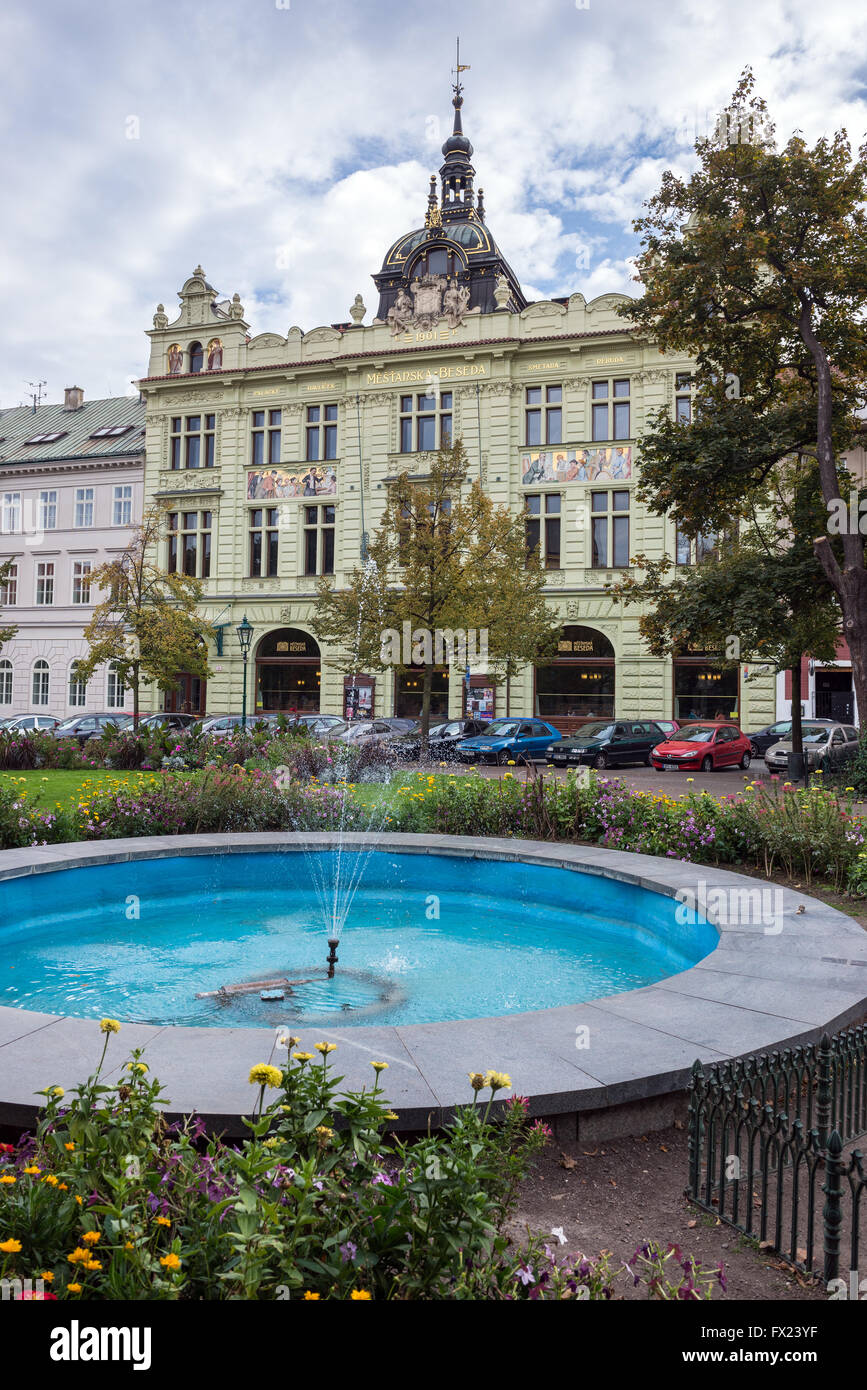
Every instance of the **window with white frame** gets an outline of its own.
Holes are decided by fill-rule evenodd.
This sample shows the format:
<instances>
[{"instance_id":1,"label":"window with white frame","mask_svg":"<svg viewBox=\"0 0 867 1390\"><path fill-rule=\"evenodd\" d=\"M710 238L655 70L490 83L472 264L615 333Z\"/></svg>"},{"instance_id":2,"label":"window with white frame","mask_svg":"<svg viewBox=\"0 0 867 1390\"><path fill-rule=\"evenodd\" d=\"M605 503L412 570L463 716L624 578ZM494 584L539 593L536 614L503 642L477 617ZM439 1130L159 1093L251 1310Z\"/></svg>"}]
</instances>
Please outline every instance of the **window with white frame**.
<instances>
[{"instance_id":1,"label":"window with white frame","mask_svg":"<svg viewBox=\"0 0 867 1390\"><path fill-rule=\"evenodd\" d=\"M675 418L678 423L690 424L692 417L691 373L676 373L675 380Z\"/></svg>"},{"instance_id":2,"label":"window with white frame","mask_svg":"<svg viewBox=\"0 0 867 1390\"><path fill-rule=\"evenodd\" d=\"M629 564L629 490L591 492L591 568L626 568Z\"/></svg>"},{"instance_id":3,"label":"window with white frame","mask_svg":"<svg viewBox=\"0 0 867 1390\"><path fill-rule=\"evenodd\" d=\"M76 488L75 499L74 524L76 528L89 528L93 526L94 518L94 488Z\"/></svg>"},{"instance_id":4,"label":"window with white frame","mask_svg":"<svg viewBox=\"0 0 867 1390\"><path fill-rule=\"evenodd\" d=\"M13 562L9 566L5 579L0 582L0 607L9 607L17 605L18 580L18 562Z\"/></svg>"},{"instance_id":5,"label":"window with white frame","mask_svg":"<svg viewBox=\"0 0 867 1390\"><path fill-rule=\"evenodd\" d=\"M46 707L49 703L50 675L48 662L43 659L39 659L34 663L32 679L32 706L37 707Z\"/></svg>"},{"instance_id":6,"label":"window with white frame","mask_svg":"<svg viewBox=\"0 0 867 1390\"><path fill-rule=\"evenodd\" d=\"M0 530L4 534L15 534L21 531L21 492L4 492L2 498L2 511L0 511Z\"/></svg>"},{"instance_id":7,"label":"window with white frame","mask_svg":"<svg viewBox=\"0 0 867 1390\"><path fill-rule=\"evenodd\" d=\"M91 584L92 562L87 560L73 562L73 571L72 602L75 605L88 605L91 601Z\"/></svg>"},{"instance_id":8,"label":"window with white frame","mask_svg":"<svg viewBox=\"0 0 867 1390\"><path fill-rule=\"evenodd\" d=\"M12 704L13 694L13 669L11 661L5 658L0 659L0 706Z\"/></svg>"},{"instance_id":9,"label":"window with white frame","mask_svg":"<svg viewBox=\"0 0 867 1390\"><path fill-rule=\"evenodd\" d=\"M630 439L630 379L614 379L592 381L592 441L617 441Z\"/></svg>"},{"instance_id":10,"label":"window with white frame","mask_svg":"<svg viewBox=\"0 0 867 1390\"><path fill-rule=\"evenodd\" d=\"M111 662L108 668L107 679L107 709L121 709L125 702L125 688L119 671L117 662Z\"/></svg>"},{"instance_id":11,"label":"window with white frame","mask_svg":"<svg viewBox=\"0 0 867 1390\"><path fill-rule=\"evenodd\" d=\"M48 606L53 604L54 598L55 562L41 561L36 564L36 595L35 600L37 606Z\"/></svg>"},{"instance_id":12,"label":"window with white frame","mask_svg":"<svg viewBox=\"0 0 867 1390\"><path fill-rule=\"evenodd\" d=\"M81 675L79 669L80 665L79 660L74 660L70 666L68 693L68 705L73 708L84 708L86 704L86 681Z\"/></svg>"},{"instance_id":13,"label":"window with white frame","mask_svg":"<svg viewBox=\"0 0 867 1390\"><path fill-rule=\"evenodd\" d=\"M39 493L39 530L52 530L57 528L57 490L46 490Z\"/></svg>"},{"instance_id":14,"label":"window with white frame","mask_svg":"<svg viewBox=\"0 0 867 1390\"><path fill-rule=\"evenodd\" d=\"M132 521L132 496L133 490L131 484L115 486L113 492L113 526L129 526Z\"/></svg>"}]
</instances>

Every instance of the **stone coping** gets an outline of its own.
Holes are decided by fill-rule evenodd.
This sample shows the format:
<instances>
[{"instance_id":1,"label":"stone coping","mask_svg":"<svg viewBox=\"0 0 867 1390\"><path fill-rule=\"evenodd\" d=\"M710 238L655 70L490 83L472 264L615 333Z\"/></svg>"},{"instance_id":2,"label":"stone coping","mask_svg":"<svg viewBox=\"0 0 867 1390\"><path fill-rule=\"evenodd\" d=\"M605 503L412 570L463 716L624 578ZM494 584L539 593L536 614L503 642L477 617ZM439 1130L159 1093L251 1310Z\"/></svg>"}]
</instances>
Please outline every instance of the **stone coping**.
<instances>
[{"instance_id":1,"label":"stone coping","mask_svg":"<svg viewBox=\"0 0 867 1390\"><path fill-rule=\"evenodd\" d=\"M671 897L681 890L693 892L720 934L718 946L699 963L656 984L584 1003L506 1016L400 1026L299 1029L302 1049L325 1037L339 1044L333 1060L349 1088L371 1085L371 1060L388 1061L384 1091L400 1118L393 1127L412 1130L442 1123L458 1105L471 1099L467 1072L492 1067L510 1074L514 1091L529 1097L533 1115L566 1116L669 1095L685 1088L694 1061L720 1062L730 1057L812 1041L863 1016L867 1002L867 936L855 921L809 896L720 868L600 848L507 839L385 833L376 837L377 850L525 862L616 878ZM252 1064L277 1059L273 1029L166 1026L126 1023L109 1047L109 1063L118 1063L139 1046L170 1101L169 1116L198 1111L211 1128L242 1133L239 1116L250 1111L255 1094L246 1077ZM0 1123L31 1125L38 1108L37 1091L52 1083L71 1088L91 1073L102 1046L95 1021L0 1007ZM286 832L159 836L0 851L0 879L86 866L212 853L288 852L371 844L364 833ZM776 894L774 931L766 932L761 921L725 920L740 915L725 905L761 888Z\"/></svg>"}]
</instances>

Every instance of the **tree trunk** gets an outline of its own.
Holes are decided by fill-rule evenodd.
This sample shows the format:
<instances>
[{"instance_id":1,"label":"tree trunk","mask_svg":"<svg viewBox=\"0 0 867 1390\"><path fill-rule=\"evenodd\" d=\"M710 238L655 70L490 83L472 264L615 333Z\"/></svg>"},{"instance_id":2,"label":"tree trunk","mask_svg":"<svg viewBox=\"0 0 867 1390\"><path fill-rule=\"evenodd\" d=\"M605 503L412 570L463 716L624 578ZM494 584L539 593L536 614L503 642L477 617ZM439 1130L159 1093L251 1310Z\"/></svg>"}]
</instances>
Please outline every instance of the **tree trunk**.
<instances>
[{"instance_id":1,"label":"tree trunk","mask_svg":"<svg viewBox=\"0 0 867 1390\"><path fill-rule=\"evenodd\" d=\"M803 738L802 719L801 658L791 667L791 700L792 722L792 748L794 753L803 755Z\"/></svg>"},{"instance_id":2,"label":"tree trunk","mask_svg":"<svg viewBox=\"0 0 867 1390\"><path fill-rule=\"evenodd\" d=\"M433 669L432 665L426 665L424 669L423 694L422 702L421 725L420 761L426 760L429 753L430 710L433 675Z\"/></svg>"}]
</instances>

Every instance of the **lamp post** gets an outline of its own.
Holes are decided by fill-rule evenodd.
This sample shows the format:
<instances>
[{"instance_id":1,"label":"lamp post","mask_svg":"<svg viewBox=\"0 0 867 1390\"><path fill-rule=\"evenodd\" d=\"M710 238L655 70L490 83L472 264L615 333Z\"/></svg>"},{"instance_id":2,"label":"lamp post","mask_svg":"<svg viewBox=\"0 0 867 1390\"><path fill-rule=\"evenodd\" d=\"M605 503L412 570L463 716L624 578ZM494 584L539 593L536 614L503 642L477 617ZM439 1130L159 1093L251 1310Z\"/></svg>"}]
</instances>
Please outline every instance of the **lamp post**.
<instances>
[{"instance_id":1,"label":"lamp post","mask_svg":"<svg viewBox=\"0 0 867 1390\"><path fill-rule=\"evenodd\" d=\"M245 615L242 621L236 629L243 660L243 683L242 706L242 730L246 729L247 670L247 662L253 634L253 629Z\"/></svg>"}]
</instances>

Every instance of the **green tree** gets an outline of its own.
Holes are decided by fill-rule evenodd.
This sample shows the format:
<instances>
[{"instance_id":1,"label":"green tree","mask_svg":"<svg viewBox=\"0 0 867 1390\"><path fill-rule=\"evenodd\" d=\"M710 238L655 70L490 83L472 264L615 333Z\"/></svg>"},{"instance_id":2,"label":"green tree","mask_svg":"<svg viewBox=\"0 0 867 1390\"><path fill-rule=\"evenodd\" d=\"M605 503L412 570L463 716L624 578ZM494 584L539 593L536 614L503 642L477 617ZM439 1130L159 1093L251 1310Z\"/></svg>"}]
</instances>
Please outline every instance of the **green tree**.
<instances>
[{"instance_id":1,"label":"green tree","mask_svg":"<svg viewBox=\"0 0 867 1390\"><path fill-rule=\"evenodd\" d=\"M815 454L817 489L825 514L810 538L823 573L837 597L850 650L860 711L867 711L867 575L863 533L843 521L853 480L840 463L840 451L852 445L855 408L862 403L867 370L867 218L867 144L853 157L845 130L810 147L797 132L777 151L765 101L755 95L750 70L745 71L717 137L696 142L698 169L685 181L668 172L635 228L643 237L637 272L644 296L619 311L638 328L651 334L662 350L687 350L696 358L694 419L680 426L661 411L642 441L641 497L658 513L674 509L688 534L723 525L768 501L779 462L794 452Z\"/></svg>"},{"instance_id":2,"label":"green tree","mask_svg":"<svg viewBox=\"0 0 867 1390\"><path fill-rule=\"evenodd\" d=\"M148 509L124 553L94 570L91 582L106 594L96 607L84 634L90 653L77 664L80 677L86 681L101 664L115 662L120 680L133 692L133 715L136 726L139 719L141 685L154 683L164 692L174 688L183 672L206 679L210 674L207 658L206 638L213 636L213 629L196 609L202 594L202 583L194 577L162 570L155 558L164 535L165 513L159 506Z\"/></svg>"},{"instance_id":3,"label":"green tree","mask_svg":"<svg viewBox=\"0 0 867 1390\"><path fill-rule=\"evenodd\" d=\"M0 565L0 588L5 587L16 558L14 555ZM6 627L0 626L0 649L17 634L18 629L15 625Z\"/></svg>"},{"instance_id":4,"label":"green tree","mask_svg":"<svg viewBox=\"0 0 867 1390\"><path fill-rule=\"evenodd\" d=\"M389 485L383 517L369 543L366 561L351 573L346 587L338 591L327 578L320 579L313 629L319 639L336 643L344 650L340 665L346 671L408 669L402 638L405 630L412 641L411 665L423 675L421 724L423 752L427 748L433 675L436 664L435 632L474 634L479 645L487 635L489 663L510 674L516 664L530 658L547 631L541 590L545 580L536 556L527 556L522 519L493 504L477 481L468 485L468 464L461 440L440 452L424 478L403 473ZM399 656L389 633L401 638Z\"/></svg>"}]
</instances>

